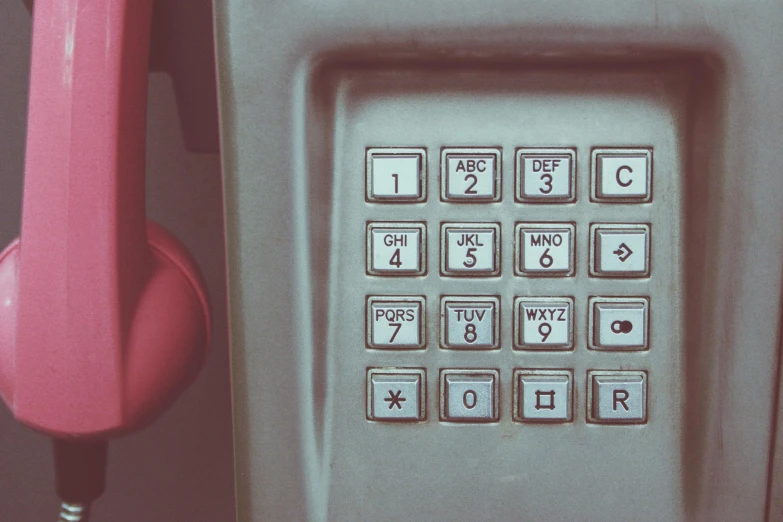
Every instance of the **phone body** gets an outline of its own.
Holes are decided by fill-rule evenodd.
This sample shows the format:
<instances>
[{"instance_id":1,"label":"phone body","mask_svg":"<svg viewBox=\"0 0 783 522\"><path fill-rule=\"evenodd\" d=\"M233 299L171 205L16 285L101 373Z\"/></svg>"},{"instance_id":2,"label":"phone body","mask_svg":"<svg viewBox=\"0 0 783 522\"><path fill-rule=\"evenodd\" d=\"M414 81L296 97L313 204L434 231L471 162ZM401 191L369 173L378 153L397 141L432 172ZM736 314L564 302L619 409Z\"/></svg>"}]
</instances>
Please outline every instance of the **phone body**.
<instances>
[{"instance_id":1,"label":"phone body","mask_svg":"<svg viewBox=\"0 0 783 522\"><path fill-rule=\"evenodd\" d=\"M358 1L245 3L217 0L215 14L226 216L237 488L239 520L761 520L780 516L777 415L783 200L783 160L776 147L783 114L782 63L770 37L783 26L783 3L765 2L745 10L739 2L526 2L503 0L457 6L437 1L372 4ZM484 310L489 323L466 318ZM469 345L481 331L482 347Z\"/></svg>"}]
</instances>

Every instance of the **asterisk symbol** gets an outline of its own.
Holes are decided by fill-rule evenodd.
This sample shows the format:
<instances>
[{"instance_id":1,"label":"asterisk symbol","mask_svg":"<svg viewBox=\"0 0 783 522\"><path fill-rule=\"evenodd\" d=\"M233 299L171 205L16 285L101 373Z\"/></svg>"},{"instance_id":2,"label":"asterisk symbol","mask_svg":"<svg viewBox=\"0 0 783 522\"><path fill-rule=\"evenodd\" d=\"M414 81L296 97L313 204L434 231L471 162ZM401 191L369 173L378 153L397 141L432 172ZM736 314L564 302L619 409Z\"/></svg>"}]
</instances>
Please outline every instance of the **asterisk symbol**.
<instances>
[{"instance_id":1,"label":"asterisk symbol","mask_svg":"<svg viewBox=\"0 0 783 522\"><path fill-rule=\"evenodd\" d=\"M396 394L389 390L389 397L384 398L384 401L389 402L389 408L390 410L396 405L398 409L402 409L401 402L407 401L404 397L400 397L401 393L401 389L397 391Z\"/></svg>"}]
</instances>

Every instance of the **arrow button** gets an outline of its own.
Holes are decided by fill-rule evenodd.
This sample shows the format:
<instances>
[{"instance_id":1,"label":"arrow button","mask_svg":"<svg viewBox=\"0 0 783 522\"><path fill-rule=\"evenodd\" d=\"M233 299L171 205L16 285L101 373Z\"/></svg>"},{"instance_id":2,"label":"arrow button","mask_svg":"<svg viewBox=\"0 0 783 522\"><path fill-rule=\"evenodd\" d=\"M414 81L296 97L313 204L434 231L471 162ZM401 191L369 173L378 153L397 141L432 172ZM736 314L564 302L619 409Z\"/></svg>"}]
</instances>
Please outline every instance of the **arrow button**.
<instances>
[{"instance_id":1,"label":"arrow button","mask_svg":"<svg viewBox=\"0 0 783 522\"><path fill-rule=\"evenodd\" d=\"M611 225L595 225L591 226L592 246L593 250L591 270L591 275L595 277L645 277L649 276L650 238L650 226L645 224Z\"/></svg>"}]
</instances>

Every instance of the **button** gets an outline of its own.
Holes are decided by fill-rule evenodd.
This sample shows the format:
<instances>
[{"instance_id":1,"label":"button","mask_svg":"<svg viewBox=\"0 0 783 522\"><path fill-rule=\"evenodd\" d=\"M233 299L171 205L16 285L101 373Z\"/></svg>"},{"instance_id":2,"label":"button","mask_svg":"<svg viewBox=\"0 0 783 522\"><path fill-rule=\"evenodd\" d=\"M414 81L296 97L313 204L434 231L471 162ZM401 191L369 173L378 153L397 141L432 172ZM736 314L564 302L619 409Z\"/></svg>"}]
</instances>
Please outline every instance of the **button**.
<instances>
[{"instance_id":1,"label":"button","mask_svg":"<svg viewBox=\"0 0 783 522\"><path fill-rule=\"evenodd\" d=\"M440 419L444 421L459 422L492 422L498 420L497 394L498 372L494 370L442 370L440 375L441 401Z\"/></svg>"},{"instance_id":2,"label":"button","mask_svg":"<svg viewBox=\"0 0 783 522\"><path fill-rule=\"evenodd\" d=\"M643 298L591 298L589 302L590 318L590 325L589 348L596 350L642 350L647 349L648 313L648 300Z\"/></svg>"},{"instance_id":3,"label":"button","mask_svg":"<svg viewBox=\"0 0 783 522\"><path fill-rule=\"evenodd\" d=\"M424 348L424 321L425 297L405 297L371 296L367 300L367 346L371 348L400 349L419 349Z\"/></svg>"},{"instance_id":4,"label":"button","mask_svg":"<svg viewBox=\"0 0 783 522\"><path fill-rule=\"evenodd\" d=\"M647 277L649 273L649 259L650 225L591 225L591 276L600 277Z\"/></svg>"},{"instance_id":5,"label":"button","mask_svg":"<svg viewBox=\"0 0 783 522\"><path fill-rule=\"evenodd\" d=\"M425 173L426 159L426 150L422 148L369 148L366 153L366 197L369 202L418 202L426 200L426 177Z\"/></svg>"},{"instance_id":6,"label":"button","mask_svg":"<svg viewBox=\"0 0 783 522\"><path fill-rule=\"evenodd\" d=\"M516 369L514 373L514 420L518 422L570 422L572 418L572 372L568 370L524 370Z\"/></svg>"},{"instance_id":7,"label":"button","mask_svg":"<svg viewBox=\"0 0 783 522\"><path fill-rule=\"evenodd\" d=\"M424 419L425 369L407 369L403 368L383 369L368 369L367 380L367 416L368 420L393 421L416 421Z\"/></svg>"},{"instance_id":8,"label":"button","mask_svg":"<svg viewBox=\"0 0 783 522\"><path fill-rule=\"evenodd\" d=\"M516 255L515 274L523 276L532 277L537 276L560 277L570 276L574 275L574 236L575 226L571 224L551 223L541 224L520 223L516 224Z\"/></svg>"},{"instance_id":9,"label":"button","mask_svg":"<svg viewBox=\"0 0 783 522\"><path fill-rule=\"evenodd\" d=\"M451 349L463 349L474 350L495 349L499 348L498 313L500 302L497 297L464 297L451 296L441 298L441 347Z\"/></svg>"},{"instance_id":10,"label":"button","mask_svg":"<svg viewBox=\"0 0 783 522\"><path fill-rule=\"evenodd\" d=\"M492 276L500 273L500 253L499 248L500 226L496 224L472 223L443 223L441 230L441 269L442 275L455 276Z\"/></svg>"},{"instance_id":11,"label":"button","mask_svg":"<svg viewBox=\"0 0 783 522\"><path fill-rule=\"evenodd\" d=\"M592 181L593 189L593 199L606 202L646 202L651 200L652 156L652 149L594 149L593 154L593 177Z\"/></svg>"},{"instance_id":12,"label":"button","mask_svg":"<svg viewBox=\"0 0 783 522\"><path fill-rule=\"evenodd\" d=\"M368 224L367 229L367 272L372 275L422 275L426 272L425 261L425 225L421 223L386 223L377 222Z\"/></svg>"},{"instance_id":13,"label":"button","mask_svg":"<svg viewBox=\"0 0 783 522\"><path fill-rule=\"evenodd\" d=\"M573 348L573 298L558 298L540 297L536 298L522 297L517 297L514 304L515 314L515 349L532 350L568 350Z\"/></svg>"},{"instance_id":14,"label":"button","mask_svg":"<svg viewBox=\"0 0 783 522\"><path fill-rule=\"evenodd\" d=\"M647 381L645 372L599 371L589 371L588 376L588 421L596 423L606 423L637 424L646 422L646 403Z\"/></svg>"},{"instance_id":15,"label":"button","mask_svg":"<svg viewBox=\"0 0 783 522\"><path fill-rule=\"evenodd\" d=\"M576 152L572 149L521 148L516 150L517 187L516 194L517 201L528 202L569 202L575 200L574 181L575 160Z\"/></svg>"},{"instance_id":16,"label":"button","mask_svg":"<svg viewBox=\"0 0 783 522\"><path fill-rule=\"evenodd\" d=\"M441 155L441 196L444 201L460 202L481 201L500 201L500 150L491 148L443 148Z\"/></svg>"}]
</instances>

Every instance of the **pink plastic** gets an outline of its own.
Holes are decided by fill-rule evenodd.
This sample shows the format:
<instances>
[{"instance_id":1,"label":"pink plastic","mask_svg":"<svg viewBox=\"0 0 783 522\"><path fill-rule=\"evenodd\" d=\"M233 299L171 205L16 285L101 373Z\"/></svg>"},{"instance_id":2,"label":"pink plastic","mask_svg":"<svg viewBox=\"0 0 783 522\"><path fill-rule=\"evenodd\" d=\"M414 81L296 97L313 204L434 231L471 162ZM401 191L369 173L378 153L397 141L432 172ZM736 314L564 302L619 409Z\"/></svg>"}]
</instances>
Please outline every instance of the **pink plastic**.
<instances>
[{"instance_id":1,"label":"pink plastic","mask_svg":"<svg viewBox=\"0 0 783 522\"><path fill-rule=\"evenodd\" d=\"M144 190L147 68L152 0L36 0L35 7L26 165L21 239L0 254L0 394L21 422L53 435L104 436L140 427L166 408L196 375L203 362L209 342L209 310L204 284L187 251L168 233L146 220Z\"/></svg>"}]
</instances>

